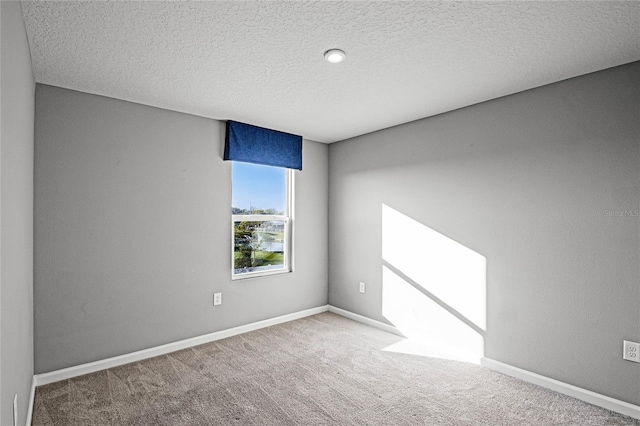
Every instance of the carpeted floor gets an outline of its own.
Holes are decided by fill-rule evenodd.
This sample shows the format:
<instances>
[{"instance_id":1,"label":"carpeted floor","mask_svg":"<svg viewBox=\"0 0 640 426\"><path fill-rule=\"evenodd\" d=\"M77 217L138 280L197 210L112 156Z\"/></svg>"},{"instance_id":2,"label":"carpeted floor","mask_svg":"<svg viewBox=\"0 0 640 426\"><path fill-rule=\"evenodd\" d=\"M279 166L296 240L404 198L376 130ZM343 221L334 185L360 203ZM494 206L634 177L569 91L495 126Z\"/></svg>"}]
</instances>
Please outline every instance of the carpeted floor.
<instances>
[{"instance_id":1,"label":"carpeted floor","mask_svg":"<svg viewBox=\"0 0 640 426\"><path fill-rule=\"evenodd\" d=\"M396 336L330 313L317 315L135 363L36 388L33 425L288 425L537 425L640 425L638 421L497 373L472 364L391 352L382 350L402 339Z\"/></svg>"}]
</instances>

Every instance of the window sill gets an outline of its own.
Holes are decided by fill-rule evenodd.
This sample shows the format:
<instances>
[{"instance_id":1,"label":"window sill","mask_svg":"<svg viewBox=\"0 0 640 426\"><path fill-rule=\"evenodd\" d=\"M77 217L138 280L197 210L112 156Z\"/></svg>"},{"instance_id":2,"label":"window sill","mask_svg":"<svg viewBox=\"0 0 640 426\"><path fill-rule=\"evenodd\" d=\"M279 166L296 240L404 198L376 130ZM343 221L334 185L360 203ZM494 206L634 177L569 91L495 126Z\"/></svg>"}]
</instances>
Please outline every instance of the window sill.
<instances>
[{"instance_id":1,"label":"window sill","mask_svg":"<svg viewBox=\"0 0 640 426\"><path fill-rule=\"evenodd\" d=\"M264 271L250 272L242 274L232 274L232 281L238 281L242 280L260 278L291 273L294 271L287 269L271 271Z\"/></svg>"}]
</instances>

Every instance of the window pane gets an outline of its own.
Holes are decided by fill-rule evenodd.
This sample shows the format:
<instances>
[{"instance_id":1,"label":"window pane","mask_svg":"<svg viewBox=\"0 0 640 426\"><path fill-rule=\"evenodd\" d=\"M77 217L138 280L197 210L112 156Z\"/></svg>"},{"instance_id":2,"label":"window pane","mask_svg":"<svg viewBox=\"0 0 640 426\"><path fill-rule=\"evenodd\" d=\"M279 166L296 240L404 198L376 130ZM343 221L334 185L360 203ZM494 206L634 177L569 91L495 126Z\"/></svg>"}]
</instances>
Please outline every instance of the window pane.
<instances>
[{"instance_id":1,"label":"window pane","mask_svg":"<svg viewBox=\"0 0 640 426\"><path fill-rule=\"evenodd\" d=\"M284 215L286 208L286 169L282 168L236 162L234 162L232 168L232 214L238 215L259 214Z\"/></svg>"},{"instance_id":2,"label":"window pane","mask_svg":"<svg viewBox=\"0 0 640 426\"><path fill-rule=\"evenodd\" d=\"M285 221L234 221L234 273L239 274L252 272L281 270L285 268L284 256L285 242L285 233L286 225Z\"/></svg>"}]
</instances>

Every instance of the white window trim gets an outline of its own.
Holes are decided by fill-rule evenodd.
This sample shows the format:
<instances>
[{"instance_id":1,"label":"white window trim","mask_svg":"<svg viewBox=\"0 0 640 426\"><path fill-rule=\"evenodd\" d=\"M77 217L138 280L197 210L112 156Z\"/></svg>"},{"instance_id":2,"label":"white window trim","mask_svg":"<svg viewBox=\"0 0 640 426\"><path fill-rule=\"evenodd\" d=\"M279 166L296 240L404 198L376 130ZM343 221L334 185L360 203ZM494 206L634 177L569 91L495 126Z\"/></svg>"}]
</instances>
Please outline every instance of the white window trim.
<instances>
[{"instance_id":1,"label":"white window trim","mask_svg":"<svg viewBox=\"0 0 640 426\"><path fill-rule=\"evenodd\" d=\"M230 248L231 252L231 278L233 281L285 274L293 272L294 257L293 253L294 229L294 185L293 170L287 168L285 172L286 190L285 215L232 215L231 222L231 244ZM236 274L234 266L235 246L235 229L234 224L239 221L284 221L285 225L284 254L284 268L279 270L269 271L259 271Z\"/></svg>"}]
</instances>

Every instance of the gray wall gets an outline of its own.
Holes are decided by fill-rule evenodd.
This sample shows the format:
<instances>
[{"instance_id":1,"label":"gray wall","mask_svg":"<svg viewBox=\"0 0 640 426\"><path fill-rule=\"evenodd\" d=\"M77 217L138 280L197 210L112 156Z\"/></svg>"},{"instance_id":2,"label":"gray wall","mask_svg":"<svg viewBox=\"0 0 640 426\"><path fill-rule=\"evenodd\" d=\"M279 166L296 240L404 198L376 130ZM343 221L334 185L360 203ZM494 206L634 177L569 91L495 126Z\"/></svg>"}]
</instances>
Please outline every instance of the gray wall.
<instances>
[{"instance_id":1,"label":"gray wall","mask_svg":"<svg viewBox=\"0 0 640 426\"><path fill-rule=\"evenodd\" d=\"M225 125L218 121L44 85L36 85L35 180L35 372L42 373L110 357L327 304L328 295L327 251L328 229L328 146L305 140L303 153L304 171L295 173L295 273L231 282L231 164L221 159ZM212 307L213 292L223 292L223 305Z\"/></svg>"},{"instance_id":2,"label":"gray wall","mask_svg":"<svg viewBox=\"0 0 640 426\"><path fill-rule=\"evenodd\" d=\"M34 93L35 87L27 39L19 2L1 1L0 5L1 23L1 156L0 167L1 197L0 205L1 228L0 319L0 369L1 373L0 424L7 425L12 424L12 408L14 395L18 394L19 422L24 424L26 416L33 371L33 229Z\"/></svg>"},{"instance_id":3,"label":"gray wall","mask_svg":"<svg viewBox=\"0 0 640 426\"><path fill-rule=\"evenodd\" d=\"M331 304L388 323L382 312L381 205L386 205L486 257L487 324L484 336L487 357L634 404L640 404L640 370L637 364L622 360L622 339L640 341L640 159L640 63L636 62L330 145L330 271L329 300ZM358 280L367 282L367 294L358 294ZM426 256L421 266L426 269L435 267ZM407 235L407 251L412 246Z\"/></svg>"}]
</instances>

